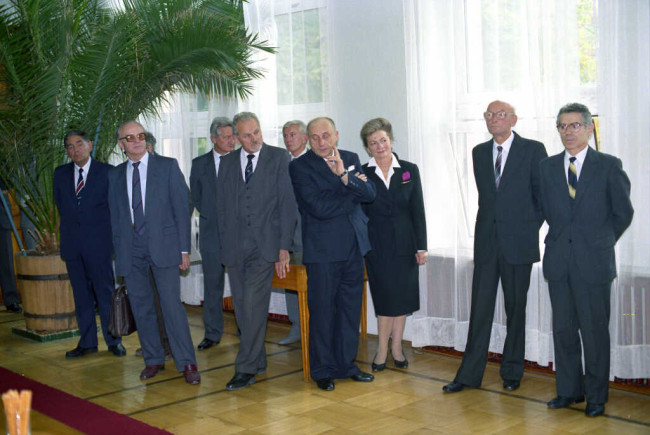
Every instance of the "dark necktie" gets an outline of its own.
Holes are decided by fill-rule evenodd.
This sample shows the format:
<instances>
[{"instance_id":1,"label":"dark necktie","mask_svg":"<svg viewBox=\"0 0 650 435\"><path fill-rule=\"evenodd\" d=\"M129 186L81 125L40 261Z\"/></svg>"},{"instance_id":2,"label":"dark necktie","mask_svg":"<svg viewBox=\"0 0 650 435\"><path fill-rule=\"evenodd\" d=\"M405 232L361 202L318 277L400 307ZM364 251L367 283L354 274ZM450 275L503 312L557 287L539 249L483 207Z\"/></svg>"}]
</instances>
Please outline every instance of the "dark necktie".
<instances>
[{"instance_id":1,"label":"dark necktie","mask_svg":"<svg viewBox=\"0 0 650 435\"><path fill-rule=\"evenodd\" d=\"M132 186L132 204L134 224L134 229L137 234L142 236L144 233L144 218L142 198L140 175L138 167L140 162L133 163Z\"/></svg>"},{"instance_id":2,"label":"dark necktie","mask_svg":"<svg viewBox=\"0 0 650 435\"><path fill-rule=\"evenodd\" d=\"M250 180L253 174L253 158L256 156L253 154L248 154L247 159L248 157L248 162L245 168L245 172L244 173L245 177L245 181L247 184Z\"/></svg>"},{"instance_id":3,"label":"dark necktie","mask_svg":"<svg viewBox=\"0 0 650 435\"><path fill-rule=\"evenodd\" d=\"M83 168L79 168L79 175L75 191L75 193L78 203L78 205L81 199L81 191L83 188L85 184L83 177Z\"/></svg>"},{"instance_id":4,"label":"dark necktie","mask_svg":"<svg viewBox=\"0 0 650 435\"><path fill-rule=\"evenodd\" d=\"M498 153L496 158L494 170L495 182L497 189L499 186L501 176L502 154L503 147L501 146L497 146Z\"/></svg>"},{"instance_id":5,"label":"dark necktie","mask_svg":"<svg viewBox=\"0 0 650 435\"><path fill-rule=\"evenodd\" d=\"M578 182L577 175L577 169L575 163L576 157L572 157L568 160L570 161L568 171L568 184L569 194L572 199L575 199L577 186Z\"/></svg>"}]
</instances>

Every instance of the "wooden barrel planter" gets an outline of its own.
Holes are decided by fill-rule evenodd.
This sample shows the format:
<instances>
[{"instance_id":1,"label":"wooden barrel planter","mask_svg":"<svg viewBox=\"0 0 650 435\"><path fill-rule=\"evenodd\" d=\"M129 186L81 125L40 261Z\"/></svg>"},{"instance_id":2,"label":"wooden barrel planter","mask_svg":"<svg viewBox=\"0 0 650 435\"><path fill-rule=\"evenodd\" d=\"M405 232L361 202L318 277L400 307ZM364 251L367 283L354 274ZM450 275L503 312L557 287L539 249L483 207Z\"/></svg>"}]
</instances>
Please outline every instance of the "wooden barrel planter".
<instances>
[{"instance_id":1,"label":"wooden barrel planter","mask_svg":"<svg viewBox=\"0 0 650 435\"><path fill-rule=\"evenodd\" d=\"M15 255L15 262L27 329L40 332L57 332L78 329L75 315L75 308L72 289L65 264L58 255L40 256L31 256Z\"/></svg>"}]
</instances>

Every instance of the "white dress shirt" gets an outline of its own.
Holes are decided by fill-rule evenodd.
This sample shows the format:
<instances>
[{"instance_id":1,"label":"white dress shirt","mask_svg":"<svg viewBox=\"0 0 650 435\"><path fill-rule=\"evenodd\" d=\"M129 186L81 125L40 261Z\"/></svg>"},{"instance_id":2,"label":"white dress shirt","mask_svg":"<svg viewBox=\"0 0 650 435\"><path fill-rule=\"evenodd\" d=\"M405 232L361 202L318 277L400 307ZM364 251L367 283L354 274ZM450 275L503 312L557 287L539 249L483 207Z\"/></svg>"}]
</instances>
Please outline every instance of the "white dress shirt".
<instances>
[{"instance_id":1,"label":"white dress shirt","mask_svg":"<svg viewBox=\"0 0 650 435\"><path fill-rule=\"evenodd\" d=\"M497 144L493 139L493 169L496 164L496 160L498 153L497 147L500 146L502 147L501 168L501 175L503 175L504 167L505 169L506 162L512 143L514 139L514 134L515 133L511 132L509 137L501 144Z\"/></svg>"},{"instance_id":2,"label":"white dress shirt","mask_svg":"<svg viewBox=\"0 0 650 435\"><path fill-rule=\"evenodd\" d=\"M227 153L222 155L216 152L213 147L213 155L215 163L216 173L217 177L218 175L220 165L221 157L223 157L229 153Z\"/></svg>"},{"instance_id":3,"label":"white dress shirt","mask_svg":"<svg viewBox=\"0 0 650 435\"><path fill-rule=\"evenodd\" d=\"M568 185L568 170L570 162L570 157L576 157L574 163L577 172L576 177L579 180L581 172L587 153L589 146L584 148L584 149L574 156L571 156L565 149L564 162L564 172L566 180Z\"/></svg>"},{"instance_id":4,"label":"white dress shirt","mask_svg":"<svg viewBox=\"0 0 650 435\"><path fill-rule=\"evenodd\" d=\"M242 177L245 182L245 169L248 163L248 157L249 153L245 151L243 147L241 148L240 157L241 171ZM256 153L252 153L255 157L252 159L253 173L254 174L257 164L260 152L262 148L260 148ZM261 145L264 146L266 145Z\"/></svg>"},{"instance_id":5,"label":"white dress shirt","mask_svg":"<svg viewBox=\"0 0 650 435\"><path fill-rule=\"evenodd\" d=\"M149 154L148 152L139 160L140 164L138 167L140 178L140 183L142 200L143 214L145 213L147 173ZM132 195L133 163L129 158L127 162L126 172L126 176L127 188L129 200L129 209L130 209L132 224L133 222Z\"/></svg>"},{"instance_id":6,"label":"white dress shirt","mask_svg":"<svg viewBox=\"0 0 650 435\"><path fill-rule=\"evenodd\" d=\"M394 168L400 168L399 163L395 154L392 154L391 166L388 171L387 178L384 178L383 172L377 163L374 157L371 157L368 163L368 167L375 167L375 171L376 175L380 178L385 185L388 190L390 185L390 180L394 173Z\"/></svg>"},{"instance_id":7,"label":"white dress shirt","mask_svg":"<svg viewBox=\"0 0 650 435\"><path fill-rule=\"evenodd\" d=\"M75 164L72 166L74 166L74 170L73 189L76 190L78 180L79 176L79 169L83 169L82 176L84 183L84 187L87 180L87 178L92 158L89 158L89 159L86 164L82 167L81 168Z\"/></svg>"}]
</instances>

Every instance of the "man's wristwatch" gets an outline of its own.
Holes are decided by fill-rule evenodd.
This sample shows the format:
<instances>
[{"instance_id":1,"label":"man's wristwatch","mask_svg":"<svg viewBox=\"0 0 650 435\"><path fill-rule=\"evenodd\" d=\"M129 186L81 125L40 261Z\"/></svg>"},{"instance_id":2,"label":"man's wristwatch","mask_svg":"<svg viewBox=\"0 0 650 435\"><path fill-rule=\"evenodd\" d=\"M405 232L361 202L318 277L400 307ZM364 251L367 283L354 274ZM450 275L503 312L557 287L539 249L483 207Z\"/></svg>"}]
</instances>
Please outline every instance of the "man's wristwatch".
<instances>
[{"instance_id":1,"label":"man's wristwatch","mask_svg":"<svg viewBox=\"0 0 650 435\"><path fill-rule=\"evenodd\" d=\"M344 176L348 174L348 170L346 170L348 169L344 170L344 172L338 175L339 178L343 178Z\"/></svg>"}]
</instances>

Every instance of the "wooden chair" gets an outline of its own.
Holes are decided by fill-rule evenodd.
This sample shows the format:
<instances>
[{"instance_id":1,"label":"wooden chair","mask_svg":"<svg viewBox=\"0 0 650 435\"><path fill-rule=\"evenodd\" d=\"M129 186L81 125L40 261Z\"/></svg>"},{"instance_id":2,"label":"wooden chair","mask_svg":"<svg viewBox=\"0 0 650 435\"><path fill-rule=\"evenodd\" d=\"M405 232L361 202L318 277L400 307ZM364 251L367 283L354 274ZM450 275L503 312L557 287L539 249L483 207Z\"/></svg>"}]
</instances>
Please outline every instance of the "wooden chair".
<instances>
[{"instance_id":1,"label":"wooden chair","mask_svg":"<svg viewBox=\"0 0 650 435\"><path fill-rule=\"evenodd\" d=\"M281 280L274 272L272 287L293 290L298 292L301 338L303 378L306 382L310 381L309 342L309 313L307 303L307 278L306 267L303 265L295 265L291 264L290 269L285 278ZM367 273L364 272L363 292L360 324L361 330L361 336L364 340L367 336Z\"/></svg>"}]
</instances>

